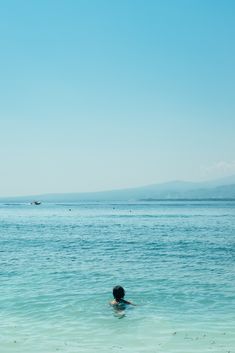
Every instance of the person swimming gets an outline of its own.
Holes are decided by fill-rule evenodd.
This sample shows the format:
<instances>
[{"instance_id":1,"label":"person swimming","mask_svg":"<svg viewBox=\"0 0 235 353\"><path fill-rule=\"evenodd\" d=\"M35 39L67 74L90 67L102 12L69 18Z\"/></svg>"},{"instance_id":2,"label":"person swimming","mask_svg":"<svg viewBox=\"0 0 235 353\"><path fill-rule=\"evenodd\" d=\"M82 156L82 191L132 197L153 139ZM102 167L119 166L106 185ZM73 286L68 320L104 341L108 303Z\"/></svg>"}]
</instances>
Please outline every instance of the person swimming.
<instances>
[{"instance_id":1,"label":"person swimming","mask_svg":"<svg viewBox=\"0 0 235 353\"><path fill-rule=\"evenodd\" d=\"M110 305L114 307L114 309L119 310L124 310L126 306L127 305L131 305L136 306L133 303L124 299L125 293L125 291L123 287L118 285L113 288L113 293L114 301L113 299L110 303Z\"/></svg>"}]
</instances>

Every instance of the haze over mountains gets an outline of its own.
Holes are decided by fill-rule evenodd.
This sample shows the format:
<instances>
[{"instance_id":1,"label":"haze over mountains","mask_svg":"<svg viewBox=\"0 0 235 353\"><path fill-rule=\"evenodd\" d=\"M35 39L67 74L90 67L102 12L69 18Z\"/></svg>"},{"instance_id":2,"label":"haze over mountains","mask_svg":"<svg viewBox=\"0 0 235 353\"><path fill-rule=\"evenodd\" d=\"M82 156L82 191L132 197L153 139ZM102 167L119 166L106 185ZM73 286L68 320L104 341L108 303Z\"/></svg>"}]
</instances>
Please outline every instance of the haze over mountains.
<instances>
[{"instance_id":1,"label":"haze over mountains","mask_svg":"<svg viewBox=\"0 0 235 353\"><path fill-rule=\"evenodd\" d=\"M195 182L175 181L150 185L141 187L98 192L72 193L50 194L9 198L0 198L0 202L29 202L33 199L39 200L43 202L68 202L91 201L127 201L150 200L160 200L201 199L235 199L235 175L232 176L215 180L203 182Z\"/></svg>"}]
</instances>

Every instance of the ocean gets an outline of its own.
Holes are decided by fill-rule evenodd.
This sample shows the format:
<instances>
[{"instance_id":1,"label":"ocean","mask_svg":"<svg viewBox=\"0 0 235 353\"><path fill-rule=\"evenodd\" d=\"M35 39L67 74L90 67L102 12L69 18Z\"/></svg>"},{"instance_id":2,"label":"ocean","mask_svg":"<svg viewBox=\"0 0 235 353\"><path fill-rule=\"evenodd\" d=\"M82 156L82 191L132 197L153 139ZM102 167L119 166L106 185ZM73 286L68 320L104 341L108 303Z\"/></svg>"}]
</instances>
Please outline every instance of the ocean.
<instances>
[{"instance_id":1,"label":"ocean","mask_svg":"<svg viewBox=\"0 0 235 353\"><path fill-rule=\"evenodd\" d=\"M0 353L7 353L84 353L104 352L123 353L195 353L235 353L235 202L219 202L161 201L154 202L51 204L32 205L22 204L0 204ZM112 287L120 284L127 290L125 299L133 301L137 306L128 308L121 314L115 312L108 302L112 299Z\"/></svg>"}]
</instances>

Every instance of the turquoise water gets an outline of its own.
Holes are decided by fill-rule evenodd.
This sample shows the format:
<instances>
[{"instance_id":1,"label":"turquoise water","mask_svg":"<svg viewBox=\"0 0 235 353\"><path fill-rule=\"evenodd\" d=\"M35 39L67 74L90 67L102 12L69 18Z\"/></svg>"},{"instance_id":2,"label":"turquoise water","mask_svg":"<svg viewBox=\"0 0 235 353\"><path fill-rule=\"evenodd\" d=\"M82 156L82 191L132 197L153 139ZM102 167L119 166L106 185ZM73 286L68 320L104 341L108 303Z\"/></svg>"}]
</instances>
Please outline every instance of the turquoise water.
<instances>
[{"instance_id":1,"label":"turquoise water","mask_svg":"<svg viewBox=\"0 0 235 353\"><path fill-rule=\"evenodd\" d=\"M144 352L191 353L196 352L231 353L235 351L235 202L152 202L146 203L118 203L44 204L40 206L0 204L0 347L2 353L14 352L18 353L85 352ZM112 297L112 287L118 283L126 288L126 298L139 305L127 309L124 316L118 316L108 304Z\"/></svg>"}]
</instances>

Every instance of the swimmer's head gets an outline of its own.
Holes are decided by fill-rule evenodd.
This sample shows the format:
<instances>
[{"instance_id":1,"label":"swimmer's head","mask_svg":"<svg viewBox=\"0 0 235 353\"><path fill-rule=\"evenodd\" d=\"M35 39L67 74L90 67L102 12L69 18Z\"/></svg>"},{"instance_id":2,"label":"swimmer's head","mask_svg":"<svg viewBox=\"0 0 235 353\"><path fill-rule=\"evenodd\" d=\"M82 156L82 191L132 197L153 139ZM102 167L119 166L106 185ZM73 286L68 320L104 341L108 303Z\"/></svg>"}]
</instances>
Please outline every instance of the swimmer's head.
<instances>
[{"instance_id":1,"label":"swimmer's head","mask_svg":"<svg viewBox=\"0 0 235 353\"><path fill-rule=\"evenodd\" d=\"M125 294L125 291L123 287L119 286L115 286L113 289L113 294L114 298L118 301L124 298Z\"/></svg>"}]
</instances>

